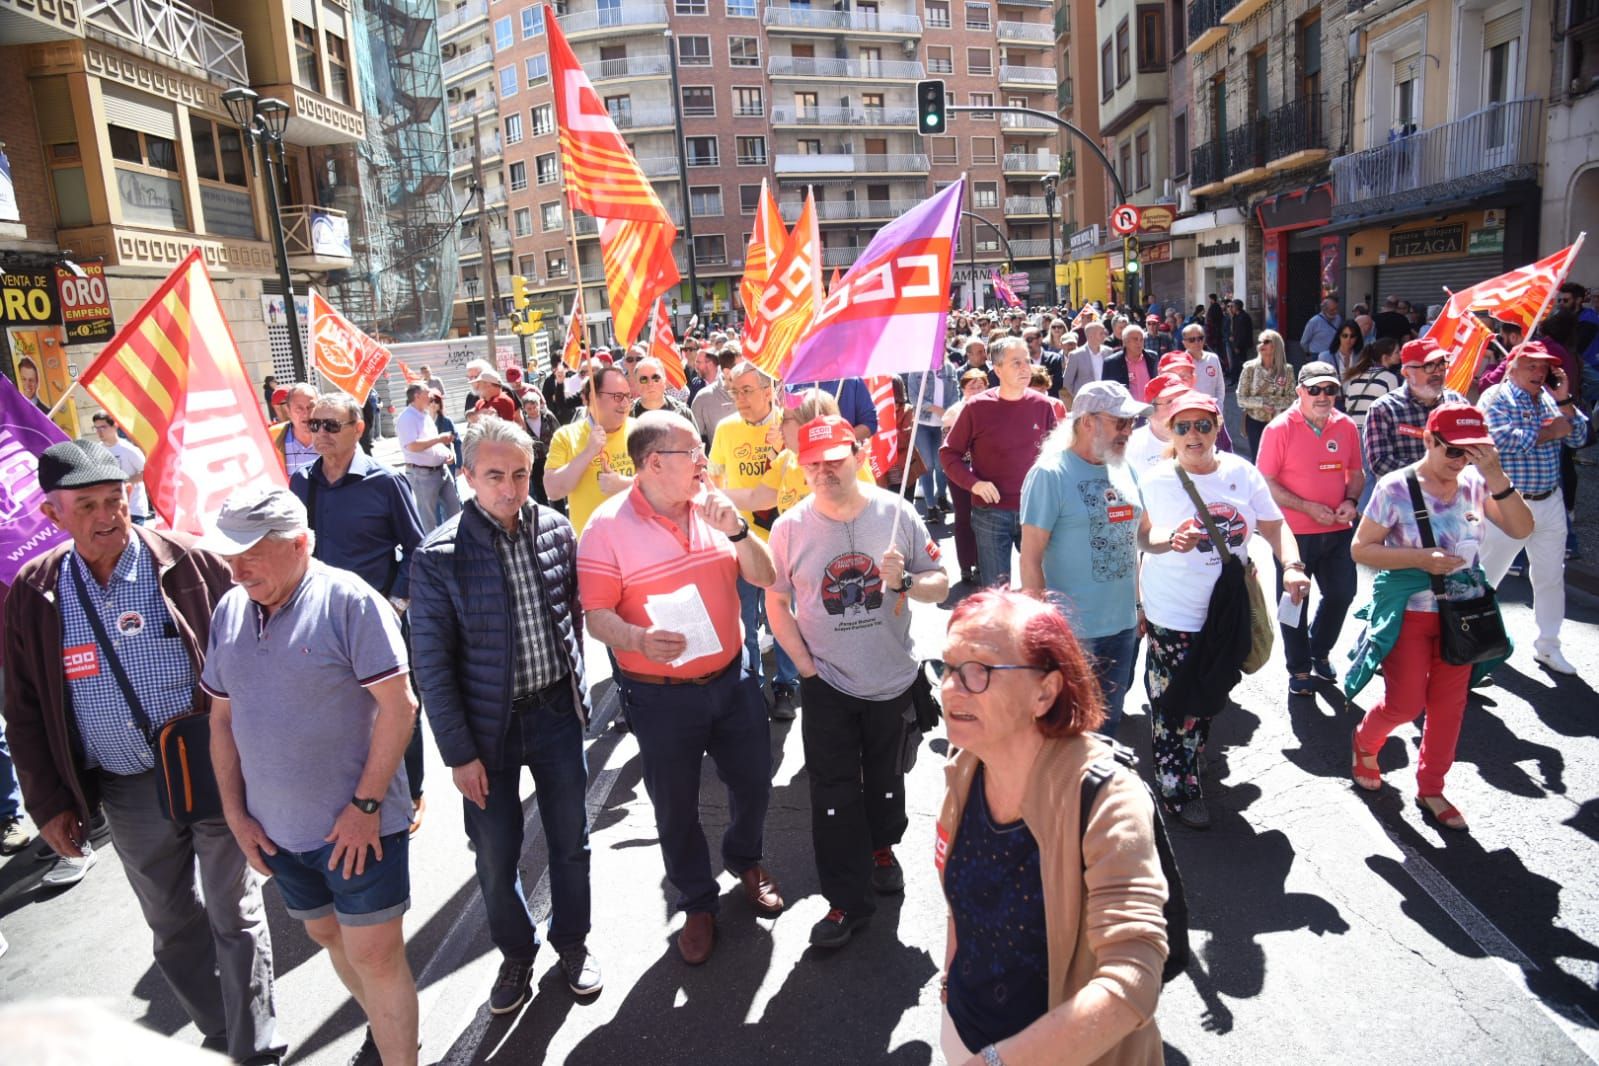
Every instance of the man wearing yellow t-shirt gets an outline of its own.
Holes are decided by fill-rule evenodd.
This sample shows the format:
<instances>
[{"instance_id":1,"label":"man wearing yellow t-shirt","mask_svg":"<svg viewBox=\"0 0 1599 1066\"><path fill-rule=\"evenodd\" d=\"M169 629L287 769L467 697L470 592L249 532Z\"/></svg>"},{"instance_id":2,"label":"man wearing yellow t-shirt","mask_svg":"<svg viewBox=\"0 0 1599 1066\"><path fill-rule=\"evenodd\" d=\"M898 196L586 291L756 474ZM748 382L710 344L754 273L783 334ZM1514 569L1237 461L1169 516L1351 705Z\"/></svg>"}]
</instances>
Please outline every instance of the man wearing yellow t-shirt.
<instances>
[{"instance_id":1,"label":"man wearing yellow t-shirt","mask_svg":"<svg viewBox=\"0 0 1599 1066\"><path fill-rule=\"evenodd\" d=\"M588 415L580 421L559 428L551 439L544 477L545 492L551 501L570 497L568 509L574 533L580 536L589 517L605 498L630 489L634 467L627 451L627 436L631 423L628 415L632 397L624 371L609 366L598 369L588 381L584 394Z\"/></svg>"},{"instance_id":2,"label":"man wearing yellow t-shirt","mask_svg":"<svg viewBox=\"0 0 1599 1066\"><path fill-rule=\"evenodd\" d=\"M725 372L727 387L735 402L735 413L720 421L713 436L708 471L715 485L721 490L745 490L757 487L765 480L778 450L768 437L781 420L781 410L774 401L773 382L750 361L742 360ZM740 579L738 584L745 645L745 667L758 682L763 679L758 630L763 617L764 591ZM775 673L771 688L772 717L783 721L795 718L793 699L798 677L797 667L774 640ZM741 512L751 531L765 541L777 513L775 509Z\"/></svg>"}]
</instances>

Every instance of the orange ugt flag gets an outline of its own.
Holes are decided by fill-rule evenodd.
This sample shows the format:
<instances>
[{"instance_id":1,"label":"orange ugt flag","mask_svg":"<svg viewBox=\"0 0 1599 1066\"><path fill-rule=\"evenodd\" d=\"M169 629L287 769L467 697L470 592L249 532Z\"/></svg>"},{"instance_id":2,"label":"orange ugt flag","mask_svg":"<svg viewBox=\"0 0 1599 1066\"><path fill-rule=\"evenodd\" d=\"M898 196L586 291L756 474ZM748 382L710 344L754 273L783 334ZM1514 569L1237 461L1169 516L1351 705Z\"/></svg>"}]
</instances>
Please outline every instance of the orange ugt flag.
<instances>
[{"instance_id":1,"label":"orange ugt flag","mask_svg":"<svg viewBox=\"0 0 1599 1066\"><path fill-rule=\"evenodd\" d=\"M245 487L287 486L287 479L273 454L262 415L198 248L181 263L80 376L78 384L123 428L147 456L144 479L153 507L172 529L195 535L208 531L227 496Z\"/></svg>"},{"instance_id":2,"label":"orange ugt flag","mask_svg":"<svg viewBox=\"0 0 1599 1066\"><path fill-rule=\"evenodd\" d=\"M654 309L648 355L659 360L664 368L668 386L674 388L686 388L687 380L679 349L671 325L664 301L657 298Z\"/></svg>"},{"instance_id":3,"label":"orange ugt flag","mask_svg":"<svg viewBox=\"0 0 1599 1066\"><path fill-rule=\"evenodd\" d=\"M681 276L672 253L672 245L676 238L676 228L669 220L660 224L612 220L604 222L600 235L602 258L611 308L613 333L622 345L630 345L637 339L648 316L651 303L660 295L678 284Z\"/></svg>"},{"instance_id":4,"label":"orange ugt flag","mask_svg":"<svg viewBox=\"0 0 1599 1066\"><path fill-rule=\"evenodd\" d=\"M816 310L821 304L821 246L813 197L808 193L801 215L775 262L769 279L755 307L749 311L744 336L743 354L770 377L781 378L795 343L811 324Z\"/></svg>"},{"instance_id":5,"label":"orange ugt flag","mask_svg":"<svg viewBox=\"0 0 1599 1066\"><path fill-rule=\"evenodd\" d=\"M349 322L318 293L313 290L310 295L310 334L316 369L335 386L352 397L359 403L364 403L375 382L381 378L391 358L389 350Z\"/></svg>"},{"instance_id":6,"label":"orange ugt flag","mask_svg":"<svg viewBox=\"0 0 1599 1066\"><path fill-rule=\"evenodd\" d=\"M578 285L569 324L569 329L562 357L569 370L578 371L586 344L585 340L586 328L586 316L583 305L581 284Z\"/></svg>"},{"instance_id":7,"label":"orange ugt flag","mask_svg":"<svg viewBox=\"0 0 1599 1066\"><path fill-rule=\"evenodd\" d=\"M780 253L787 237L787 230L783 223L778 205L763 177L754 224L745 258L746 266L740 285L740 297L747 317L752 315L763 289L769 278L771 267Z\"/></svg>"},{"instance_id":8,"label":"orange ugt flag","mask_svg":"<svg viewBox=\"0 0 1599 1066\"><path fill-rule=\"evenodd\" d=\"M425 383L420 374L410 369L404 361L400 360L397 364L407 384Z\"/></svg>"}]
</instances>

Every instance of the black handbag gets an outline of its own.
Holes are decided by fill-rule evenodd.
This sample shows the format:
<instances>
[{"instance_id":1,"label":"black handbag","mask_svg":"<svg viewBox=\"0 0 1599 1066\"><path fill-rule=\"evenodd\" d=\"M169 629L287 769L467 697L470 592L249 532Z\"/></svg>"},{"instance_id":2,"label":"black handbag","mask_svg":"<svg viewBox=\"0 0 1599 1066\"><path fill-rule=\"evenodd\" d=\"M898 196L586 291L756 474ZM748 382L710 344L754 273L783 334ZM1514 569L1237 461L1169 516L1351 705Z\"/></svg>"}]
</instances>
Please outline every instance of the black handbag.
<instances>
[{"instance_id":1,"label":"black handbag","mask_svg":"<svg viewBox=\"0 0 1599 1066\"><path fill-rule=\"evenodd\" d=\"M63 565L71 571L75 590L100 650L117 683L141 733L152 752L157 780L158 801L164 817L177 824L186 825L222 817L223 810L210 752L210 713L196 710L173 719L156 729L145 711L89 597L77 565L70 557Z\"/></svg>"},{"instance_id":2,"label":"black handbag","mask_svg":"<svg viewBox=\"0 0 1599 1066\"><path fill-rule=\"evenodd\" d=\"M1433 574L1430 578L1440 620L1440 654L1445 662L1455 665L1468 665L1508 657L1511 649L1494 590L1487 587L1481 595L1461 600L1443 599L1444 585L1442 576ZM1430 524L1430 519L1415 470L1411 468L1406 478L1422 545L1428 550L1436 547Z\"/></svg>"}]
</instances>

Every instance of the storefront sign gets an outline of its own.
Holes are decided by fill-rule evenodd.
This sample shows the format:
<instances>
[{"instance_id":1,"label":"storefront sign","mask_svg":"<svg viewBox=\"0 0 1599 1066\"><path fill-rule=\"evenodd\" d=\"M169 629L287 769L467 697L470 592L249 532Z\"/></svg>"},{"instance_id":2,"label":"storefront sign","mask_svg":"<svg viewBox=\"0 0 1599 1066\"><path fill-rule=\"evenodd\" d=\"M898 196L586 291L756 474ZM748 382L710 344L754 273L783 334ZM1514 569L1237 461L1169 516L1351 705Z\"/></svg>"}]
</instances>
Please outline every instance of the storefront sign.
<instances>
[{"instance_id":1,"label":"storefront sign","mask_svg":"<svg viewBox=\"0 0 1599 1066\"><path fill-rule=\"evenodd\" d=\"M1030 276L1024 272L1014 272L1003 275L1003 280L1016 295L1027 295L1030 291Z\"/></svg>"},{"instance_id":2,"label":"storefront sign","mask_svg":"<svg viewBox=\"0 0 1599 1066\"><path fill-rule=\"evenodd\" d=\"M257 233L251 200L247 193L205 184L200 185L200 199L207 231L211 233L253 239L257 237Z\"/></svg>"},{"instance_id":3,"label":"storefront sign","mask_svg":"<svg viewBox=\"0 0 1599 1066\"><path fill-rule=\"evenodd\" d=\"M1140 259L1143 264L1148 265L1169 262L1172 258L1170 242L1161 242L1142 246L1140 252Z\"/></svg>"},{"instance_id":4,"label":"storefront sign","mask_svg":"<svg viewBox=\"0 0 1599 1066\"><path fill-rule=\"evenodd\" d=\"M41 325L61 322L60 314L51 274L41 270L0 272L0 321L12 325Z\"/></svg>"},{"instance_id":5,"label":"storefront sign","mask_svg":"<svg viewBox=\"0 0 1599 1066\"><path fill-rule=\"evenodd\" d=\"M1100 227L1097 223L1085 228L1074 232L1069 239L1069 246L1073 252L1095 249L1101 242Z\"/></svg>"},{"instance_id":6,"label":"storefront sign","mask_svg":"<svg viewBox=\"0 0 1599 1066\"><path fill-rule=\"evenodd\" d=\"M1504 231L1502 227L1492 229L1480 229L1472 231L1469 236L1468 247L1469 254L1502 253L1504 245Z\"/></svg>"},{"instance_id":7,"label":"storefront sign","mask_svg":"<svg viewBox=\"0 0 1599 1066\"><path fill-rule=\"evenodd\" d=\"M351 258L352 254L349 225L347 217L313 210L311 231L313 251L320 256Z\"/></svg>"},{"instance_id":8,"label":"storefront sign","mask_svg":"<svg viewBox=\"0 0 1599 1066\"><path fill-rule=\"evenodd\" d=\"M1198 243L1196 254L1199 259L1239 255L1241 248L1240 241L1235 238L1227 241L1217 241L1208 244L1203 242Z\"/></svg>"},{"instance_id":9,"label":"storefront sign","mask_svg":"<svg viewBox=\"0 0 1599 1066\"><path fill-rule=\"evenodd\" d=\"M9 160L4 151L0 149L0 222L20 222L20 209L16 199Z\"/></svg>"},{"instance_id":10,"label":"storefront sign","mask_svg":"<svg viewBox=\"0 0 1599 1066\"><path fill-rule=\"evenodd\" d=\"M1463 253L1465 242L1465 224L1459 224L1426 227L1421 229L1390 233L1388 254L1390 258L1399 258Z\"/></svg>"},{"instance_id":11,"label":"storefront sign","mask_svg":"<svg viewBox=\"0 0 1599 1066\"><path fill-rule=\"evenodd\" d=\"M1069 285L1071 281L1071 269L1069 265L1065 263L1056 263L1054 269L1055 282L1057 287L1064 287Z\"/></svg>"},{"instance_id":12,"label":"storefront sign","mask_svg":"<svg viewBox=\"0 0 1599 1066\"><path fill-rule=\"evenodd\" d=\"M55 269L55 282L60 301L60 312L68 345L105 342L116 333L102 262L79 264L76 271L59 265Z\"/></svg>"},{"instance_id":13,"label":"storefront sign","mask_svg":"<svg viewBox=\"0 0 1599 1066\"><path fill-rule=\"evenodd\" d=\"M1321 269L1320 282L1322 298L1336 297L1342 287L1343 268L1343 240L1336 236L1323 236L1320 243L1320 255Z\"/></svg>"},{"instance_id":14,"label":"storefront sign","mask_svg":"<svg viewBox=\"0 0 1599 1066\"><path fill-rule=\"evenodd\" d=\"M1263 261L1263 288L1265 303L1263 329L1278 329L1278 311L1281 261L1280 238L1268 236L1264 250Z\"/></svg>"},{"instance_id":15,"label":"storefront sign","mask_svg":"<svg viewBox=\"0 0 1599 1066\"><path fill-rule=\"evenodd\" d=\"M1170 207L1155 205L1142 208L1138 228L1140 234L1160 234L1169 233L1174 219L1174 213ZM1152 261L1145 256L1145 261Z\"/></svg>"}]
</instances>

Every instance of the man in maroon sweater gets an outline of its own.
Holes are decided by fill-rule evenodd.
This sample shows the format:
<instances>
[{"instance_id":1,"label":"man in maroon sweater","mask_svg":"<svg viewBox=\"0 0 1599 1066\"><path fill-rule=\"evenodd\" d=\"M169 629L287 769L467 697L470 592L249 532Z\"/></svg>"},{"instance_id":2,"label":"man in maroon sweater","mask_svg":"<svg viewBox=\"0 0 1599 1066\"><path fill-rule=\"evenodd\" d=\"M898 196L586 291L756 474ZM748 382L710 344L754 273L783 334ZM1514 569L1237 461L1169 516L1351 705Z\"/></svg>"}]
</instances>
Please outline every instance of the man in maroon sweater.
<instances>
[{"instance_id":1,"label":"man in maroon sweater","mask_svg":"<svg viewBox=\"0 0 1599 1066\"><path fill-rule=\"evenodd\" d=\"M985 586L1010 584L1012 548L1020 549L1020 501L1023 482L1056 418L1048 398L1029 389L1032 369L1025 342L1019 338L1005 338L993 344L989 356L1001 384L966 401L941 449L939 458L949 479L973 495L971 526L977 542L980 583Z\"/></svg>"}]
</instances>

